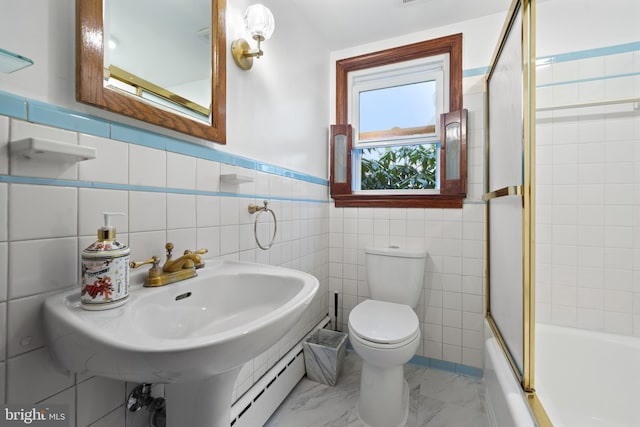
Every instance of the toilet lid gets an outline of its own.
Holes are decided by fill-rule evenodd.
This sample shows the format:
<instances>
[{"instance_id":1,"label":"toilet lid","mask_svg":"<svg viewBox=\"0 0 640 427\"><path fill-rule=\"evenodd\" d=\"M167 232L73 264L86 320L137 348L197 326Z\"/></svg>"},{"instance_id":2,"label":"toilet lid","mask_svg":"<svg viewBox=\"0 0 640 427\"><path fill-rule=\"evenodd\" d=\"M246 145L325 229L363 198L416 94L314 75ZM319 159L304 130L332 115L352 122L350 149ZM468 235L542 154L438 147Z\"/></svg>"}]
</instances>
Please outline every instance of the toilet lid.
<instances>
[{"instance_id":1,"label":"toilet lid","mask_svg":"<svg viewBox=\"0 0 640 427\"><path fill-rule=\"evenodd\" d=\"M366 300L355 307L351 312L349 316L349 324L351 331L363 339L369 341L379 343L396 343L404 341L414 336L419 330L419 322L417 316L411 307L407 305L374 300Z\"/></svg>"}]
</instances>

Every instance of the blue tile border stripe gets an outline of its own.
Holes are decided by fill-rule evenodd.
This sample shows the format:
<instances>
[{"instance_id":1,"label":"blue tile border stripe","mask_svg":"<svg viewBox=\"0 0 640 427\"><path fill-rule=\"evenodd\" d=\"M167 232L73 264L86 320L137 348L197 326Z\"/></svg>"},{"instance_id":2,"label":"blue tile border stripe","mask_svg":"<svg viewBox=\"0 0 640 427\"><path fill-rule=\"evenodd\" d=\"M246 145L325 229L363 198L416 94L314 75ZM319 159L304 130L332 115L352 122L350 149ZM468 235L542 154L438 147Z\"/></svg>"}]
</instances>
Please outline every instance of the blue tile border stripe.
<instances>
[{"instance_id":1,"label":"blue tile border stripe","mask_svg":"<svg viewBox=\"0 0 640 427\"><path fill-rule=\"evenodd\" d=\"M640 41L638 42L634 42L623 44L572 52L541 57L536 59L536 64L549 64L572 61L591 58L611 55L631 52L640 50Z\"/></svg>"},{"instance_id":2,"label":"blue tile border stripe","mask_svg":"<svg viewBox=\"0 0 640 427\"><path fill-rule=\"evenodd\" d=\"M319 185L328 186L330 182L326 179L298 172L226 152L207 145L189 142L161 134L112 121L43 102L18 96L7 92L0 91L0 114L30 122L112 139L129 143L186 155L286 177Z\"/></svg>"},{"instance_id":3,"label":"blue tile border stripe","mask_svg":"<svg viewBox=\"0 0 640 427\"><path fill-rule=\"evenodd\" d=\"M296 202L315 203L327 203L328 200L305 198L281 197L261 194L233 193L217 191L209 191L161 187L107 183L45 178L13 176L9 175L0 175L0 183L7 183L33 185L44 185L62 187L87 188L112 190L133 191L140 191L173 194L183 194L201 196L210 196L240 198L261 199Z\"/></svg>"},{"instance_id":4,"label":"blue tile border stripe","mask_svg":"<svg viewBox=\"0 0 640 427\"><path fill-rule=\"evenodd\" d=\"M28 111L28 119L30 122L52 126L68 130L75 131L101 137L109 137L110 131L110 123L100 118L84 114L65 108L35 100L27 99Z\"/></svg>"},{"instance_id":5,"label":"blue tile border stripe","mask_svg":"<svg viewBox=\"0 0 640 427\"><path fill-rule=\"evenodd\" d=\"M548 83L544 84L536 85L536 88L540 88L557 86L582 83L596 81L607 80L612 79L629 77L640 76L640 72L634 72L636 73L631 73L612 75L581 79L558 82Z\"/></svg>"},{"instance_id":6,"label":"blue tile border stripe","mask_svg":"<svg viewBox=\"0 0 640 427\"><path fill-rule=\"evenodd\" d=\"M451 372L466 376L477 377L483 377L483 369L452 362L416 355L408 362L416 365Z\"/></svg>"},{"instance_id":7,"label":"blue tile border stripe","mask_svg":"<svg viewBox=\"0 0 640 427\"><path fill-rule=\"evenodd\" d=\"M0 91L0 114L24 120L28 119L27 118L27 102L25 98L14 95L10 93Z\"/></svg>"}]
</instances>

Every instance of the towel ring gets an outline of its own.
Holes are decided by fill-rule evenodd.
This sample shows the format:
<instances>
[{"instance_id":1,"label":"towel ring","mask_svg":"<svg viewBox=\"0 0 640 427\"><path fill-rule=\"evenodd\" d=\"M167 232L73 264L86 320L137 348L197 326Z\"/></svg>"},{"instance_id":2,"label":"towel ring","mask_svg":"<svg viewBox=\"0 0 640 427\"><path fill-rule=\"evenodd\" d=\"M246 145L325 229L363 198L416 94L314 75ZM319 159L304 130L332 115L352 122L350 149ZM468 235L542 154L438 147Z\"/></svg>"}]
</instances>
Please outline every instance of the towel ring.
<instances>
[{"instance_id":1,"label":"towel ring","mask_svg":"<svg viewBox=\"0 0 640 427\"><path fill-rule=\"evenodd\" d=\"M248 212L252 214L257 213L254 223L254 235L256 243L261 250L267 250L271 248L275 240L276 235L277 231L277 219L275 214L273 210L268 207L268 201L264 199L262 207L251 203L248 207ZM272 215L274 223L274 227L273 234L270 241L268 245L263 245L259 240L257 231L258 221L263 212L268 212Z\"/></svg>"}]
</instances>

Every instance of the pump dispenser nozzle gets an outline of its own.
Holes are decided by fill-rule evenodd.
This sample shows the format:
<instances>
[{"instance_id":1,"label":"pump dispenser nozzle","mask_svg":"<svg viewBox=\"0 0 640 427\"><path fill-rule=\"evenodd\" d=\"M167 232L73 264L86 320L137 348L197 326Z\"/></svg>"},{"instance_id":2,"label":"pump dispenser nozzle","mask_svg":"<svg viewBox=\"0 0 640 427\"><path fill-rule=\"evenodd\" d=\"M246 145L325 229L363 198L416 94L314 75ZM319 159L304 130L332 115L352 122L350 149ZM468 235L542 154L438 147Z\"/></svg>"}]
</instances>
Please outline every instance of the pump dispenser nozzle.
<instances>
[{"instance_id":1,"label":"pump dispenser nozzle","mask_svg":"<svg viewBox=\"0 0 640 427\"><path fill-rule=\"evenodd\" d=\"M124 216L127 214L120 212L103 212L104 218L104 226L98 229L98 240L114 240L116 236L116 230L111 224L111 216Z\"/></svg>"}]
</instances>

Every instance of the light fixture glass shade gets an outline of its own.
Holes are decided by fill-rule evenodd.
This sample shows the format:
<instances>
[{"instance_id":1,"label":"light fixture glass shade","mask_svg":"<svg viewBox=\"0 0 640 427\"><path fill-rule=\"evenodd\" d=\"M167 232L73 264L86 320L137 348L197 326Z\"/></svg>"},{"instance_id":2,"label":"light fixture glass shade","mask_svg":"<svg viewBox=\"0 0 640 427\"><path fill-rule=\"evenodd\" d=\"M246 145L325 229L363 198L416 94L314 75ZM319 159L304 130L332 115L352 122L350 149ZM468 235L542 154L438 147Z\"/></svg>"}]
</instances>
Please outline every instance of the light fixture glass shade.
<instances>
[{"instance_id":1,"label":"light fixture glass shade","mask_svg":"<svg viewBox=\"0 0 640 427\"><path fill-rule=\"evenodd\" d=\"M266 40L270 38L275 28L274 16L268 8L261 4L255 4L248 7L244 15L244 20L247 31L249 32L254 39L259 38L262 40Z\"/></svg>"}]
</instances>

